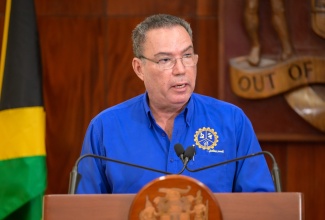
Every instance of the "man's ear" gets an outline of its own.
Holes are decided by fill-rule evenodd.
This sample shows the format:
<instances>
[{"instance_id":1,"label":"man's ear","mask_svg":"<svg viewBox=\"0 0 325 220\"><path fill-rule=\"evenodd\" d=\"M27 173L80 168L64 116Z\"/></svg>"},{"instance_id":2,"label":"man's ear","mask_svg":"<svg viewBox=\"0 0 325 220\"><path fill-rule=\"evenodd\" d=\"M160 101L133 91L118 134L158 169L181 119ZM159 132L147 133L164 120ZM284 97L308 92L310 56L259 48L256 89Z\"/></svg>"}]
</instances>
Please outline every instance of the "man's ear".
<instances>
[{"instance_id":1,"label":"man's ear","mask_svg":"<svg viewBox=\"0 0 325 220\"><path fill-rule=\"evenodd\" d=\"M136 58L133 58L132 62L132 66L134 71L139 78L143 81L144 75L143 77L142 63L141 59L134 57Z\"/></svg>"}]
</instances>

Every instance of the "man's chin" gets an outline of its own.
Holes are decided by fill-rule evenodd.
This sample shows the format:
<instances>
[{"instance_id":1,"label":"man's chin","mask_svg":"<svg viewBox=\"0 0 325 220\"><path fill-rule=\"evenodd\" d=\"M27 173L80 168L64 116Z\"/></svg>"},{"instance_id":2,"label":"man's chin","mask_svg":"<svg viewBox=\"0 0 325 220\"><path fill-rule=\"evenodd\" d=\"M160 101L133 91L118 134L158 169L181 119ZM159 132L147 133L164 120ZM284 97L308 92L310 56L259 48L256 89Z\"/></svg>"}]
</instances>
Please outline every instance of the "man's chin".
<instances>
[{"instance_id":1,"label":"man's chin","mask_svg":"<svg viewBox=\"0 0 325 220\"><path fill-rule=\"evenodd\" d=\"M189 101L190 95L186 94L188 95L180 96L173 98L171 103L172 103L176 105L184 105Z\"/></svg>"}]
</instances>

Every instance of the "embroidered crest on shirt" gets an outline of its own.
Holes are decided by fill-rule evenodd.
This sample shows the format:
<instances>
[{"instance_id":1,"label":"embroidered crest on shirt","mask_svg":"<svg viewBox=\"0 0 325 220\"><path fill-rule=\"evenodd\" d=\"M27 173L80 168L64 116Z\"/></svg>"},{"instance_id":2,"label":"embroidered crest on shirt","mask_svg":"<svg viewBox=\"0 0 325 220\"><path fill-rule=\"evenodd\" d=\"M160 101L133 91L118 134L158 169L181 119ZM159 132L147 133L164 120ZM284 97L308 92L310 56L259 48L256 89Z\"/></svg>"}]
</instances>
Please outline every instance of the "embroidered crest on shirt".
<instances>
[{"instance_id":1,"label":"embroidered crest on shirt","mask_svg":"<svg viewBox=\"0 0 325 220\"><path fill-rule=\"evenodd\" d=\"M204 127L197 130L194 136L194 140L197 146L202 149L205 150L211 150L216 146L218 141L218 137L217 132L212 129L208 127Z\"/></svg>"}]
</instances>

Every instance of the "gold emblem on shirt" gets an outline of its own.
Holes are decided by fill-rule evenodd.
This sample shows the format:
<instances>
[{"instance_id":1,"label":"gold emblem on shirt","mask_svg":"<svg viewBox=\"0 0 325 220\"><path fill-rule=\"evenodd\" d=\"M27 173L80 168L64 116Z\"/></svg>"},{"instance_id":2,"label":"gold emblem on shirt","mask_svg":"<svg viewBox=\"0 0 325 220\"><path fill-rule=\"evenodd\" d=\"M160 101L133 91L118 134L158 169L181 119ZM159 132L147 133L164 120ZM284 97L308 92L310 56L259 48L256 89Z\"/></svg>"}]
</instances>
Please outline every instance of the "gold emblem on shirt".
<instances>
[{"instance_id":1,"label":"gold emblem on shirt","mask_svg":"<svg viewBox=\"0 0 325 220\"><path fill-rule=\"evenodd\" d=\"M195 135L194 136L194 140L197 146L202 149L205 150L210 150L214 148L217 144L218 140L218 137L217 132L212 129L208 127L203 127L196 131Z\"/></svg>"}]
</instances>

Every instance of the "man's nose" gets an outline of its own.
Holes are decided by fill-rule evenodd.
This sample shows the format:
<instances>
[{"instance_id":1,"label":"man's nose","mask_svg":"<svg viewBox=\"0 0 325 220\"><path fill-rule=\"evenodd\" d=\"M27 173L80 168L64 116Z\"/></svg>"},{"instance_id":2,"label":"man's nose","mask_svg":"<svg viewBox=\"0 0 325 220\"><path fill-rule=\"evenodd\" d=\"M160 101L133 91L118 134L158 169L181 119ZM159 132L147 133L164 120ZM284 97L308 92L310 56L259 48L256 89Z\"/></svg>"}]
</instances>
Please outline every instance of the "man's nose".
<instances>
[{"instance_id":1,"label":"man's nose","mask_svg":"<svg viewBox=\"0 0 325 220\"><path fill-rule=\"evenodd\" d=\"M185 66L184 66L182 58L176 58L175 60L175 64L173 68L173 72L176 74L183 74L185 71Z\"/></svg>"}]
</instances>

